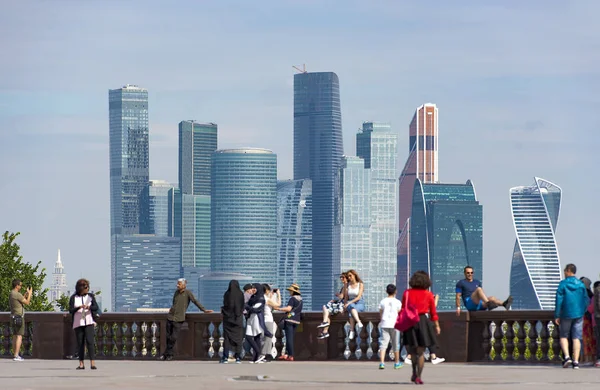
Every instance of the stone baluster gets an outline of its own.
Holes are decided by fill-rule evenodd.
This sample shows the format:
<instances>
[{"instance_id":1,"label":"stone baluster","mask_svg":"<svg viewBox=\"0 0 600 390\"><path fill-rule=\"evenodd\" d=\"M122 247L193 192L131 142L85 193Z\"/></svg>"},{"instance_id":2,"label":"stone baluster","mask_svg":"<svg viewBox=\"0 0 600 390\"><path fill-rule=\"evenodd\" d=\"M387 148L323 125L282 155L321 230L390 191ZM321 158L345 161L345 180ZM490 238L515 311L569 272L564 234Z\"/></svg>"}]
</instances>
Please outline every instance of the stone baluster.
<instances>
[{"instance_id":1,"label":"stone baluster","mask_svg":"<svg viewBox=\"0 0 600 390\"><path fill-rule=\"evenodd\" d=\"M102 321L98 321L97 325L95 329L96 337L96 355L99 357L104 357L106 356L105 351L105 323Z\"/></svg>"},{"instance_id":2,"label":"stone baluster","mask_svg":"<svg viewBox=\"0 0 600 390\"><path fill-rule=\"evenodd\" d=\"M220 329L221 321L216 321L218 322L213 322L214 328L211 335L213 339L212 344L212 348L214 352L213 356L211 356L211 359L218 359L220 358L219 351L220 353L221 343L221 338L222 334Z\"/></svg>"},{"instance_id":3,"label":"stone baluster","mask_svg":"<svg viewBox=\"0 0 600 390\"><path fill-rule=\"evenodd\" d=\"M526 321L518 321L518 330L516 335L517 337L517 350L518 354L517 359L519 361L526 361L526 352L527 346L526 342L527 332L527 327L530 324Z\"/></svg>"},{"instance_id":4,"label":"stone baluster","mask_svg":"<svg viewBox=\"0 0 600 390\"><path fill-rule=\"evenodd\" d=\"M369 323L365 322L363 327L360 332L360 341L359 345L360 351L360 360L367 360L368 358L367 354L369 346L369 331L368 333ZM357 334L358 336L358 331Z\"/></svg>"},{"instance_id":5,"label":"stone baluster","mask_svg":"<svg viewBox=\"0 0 600 390\"><path fill-rule=\"evenodd\" d=\"M495 330L493 335L494 339L493 346L495 353L494 361L502 361L503 359L502 355L503 349L503 338L504 334L503 325L503 321L494 321L495 326Z\"/></svg>"},{"instance_id":6,"label":"stone baluster","mask_svg":"<svg viewBox=\"0 0 600 390\"><path fill-rule=\"evenodd\" d=\"M372 329L370 333L371 338L371 342L370 344L373 354L373 355L370 360L375 360L379 359L379 340L380 336L379 327L379 322L373 322L372 325ZM394 340L391 341L394 342Z\"/></svg>"},{"instance_id":7,"label":"stone baluster","mask_svg":"<svg viewBox=\"0 0 600 390\"><path fill-rule=\"evenodd\" d=\"M515 335L514 328L515 321L509 320L506 323L506 331L504 335L506 338L506 346L505 344L506 352L506 361L514 361L514 355L513 355L515 348L514 339Z\"/></svg>"},{"instance_id":8,"label":"stone baluster","mask_svg":"<svg viewBox=\"0 0 600 390\"><path fill-rule=\"evenodd\" d=\"M482 339L483 337L482 347L484 351L485 361L491 361L492 340L491 339L490 328L492 324L491 322L485 322L484 325Z\"/></svg>"},{"instance_id":9,"label":"stone baluster","mask_svg":"<svg viewBox=\"0 0 600 390\"><path fill-rule=\"evenodd\" d=\"M115 356L115 350L114 327L114 323L110 322L105 323L106 334L105 352L104 356L111 358L111 357Z\"/></svg>"},{"instance_id":10,"label":"stone baluster","mask_svg":"<svg viewBox=\"0 0 600 390\"><path fill-rule=\"evenodd\" d=\"M538 362L537 356L538 346L538 333L537 328L538 322L533 320L530 324L528 335L529 339L529 346L528 344L530 355L530 362Z\"/></svg>"},{"instance_id":11,"label":"stone baluster","mask_svg":"<svg viewBox=\"0 0 600 390\"><path fill-rule=\"evenodd\" d=\"M560 343L559 326L557 324L553 323L553 327L551 335L552 339L552 352L553 354L552 361L560 361L562 360Z\"/></svg>"},{"instance_id":12,"label":"stone baluster","mask_svg":"<svg viewBox=\"0 0 600 390\"><path fill-rule=\"evenodd\" d=\"M132 352L135 356L135 358L142 359L147 358L143 353L144 345L142 323L135 323L132 325L133 335L133 340L134 344L133 347Z\"/></svg>"},{"instance_id":13,"label":"stone baluster","mask_svg":"<svg viewBox=\"0 0 600 390\"><path fill-rule=\"evenodd\" d=\"M133 342L132 337L133 339L132 323L130 322L124 322L122 326L123 336L124 345L123 346L123 351L122 356L127 357L133 357L132 351L133 347Z\"/></svg>"},{"instance_id":14,"label":"stone baluster","mask_svg":"<svg viewBox=\"0 0 600 390\"><path fill-rule=\"evenodd\" d=\"M123 343L123 330L122 328L123 324L121 323L115 323L113 326L114 331L115 349L116 351L115 356L118 356L119 358L124 356L123 352L124 348Z\"/></svg>"},{"instance_id":15,"label":"stone baluster","mask_svg":"<svg viewBox=\"0 0 600 390\"><path fill-rule=\"evenodd\" d=\"M283 337L284 339L283 325L284 325L283 321L281 321L277 322L277 319L275 319L277 324L277 329L275 333L275 337L274 344L277 350L277 356L273 356L275 358L284 354L286 352L282 349L284 348L284 344Z\"/></svg>"},{"instance_id":16,"label":"stone baluster","mask_svg":"<svg viewBox=\"0 0 600 390\"><path fill-rule=\"evenodd\" d=\"M541 341L541 349L542 355L540 361L543 362L550 362L549 356L550 344L549 340L550 338L550 332L548 328L550 321L544 321L540 321L542 326L541 327L540 335Z\"/></svg>"}]
</instances>

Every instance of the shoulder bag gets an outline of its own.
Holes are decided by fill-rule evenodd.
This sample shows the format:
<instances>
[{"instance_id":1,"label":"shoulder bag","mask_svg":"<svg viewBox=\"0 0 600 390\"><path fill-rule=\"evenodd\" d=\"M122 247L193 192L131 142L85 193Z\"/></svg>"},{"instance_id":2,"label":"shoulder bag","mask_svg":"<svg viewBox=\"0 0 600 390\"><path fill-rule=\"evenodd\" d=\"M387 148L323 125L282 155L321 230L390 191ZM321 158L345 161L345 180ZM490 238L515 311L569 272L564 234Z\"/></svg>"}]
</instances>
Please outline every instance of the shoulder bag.
<instances>
[{"instance_id":1,"label":"shoulder bag","mask_svg":"<svg viewBox=\"0 0 600 390\"><path fill-rule=\"evenodd\" d=\"M406 304L399 313L394 327L399 331L403 332L407 331L418 323L420 319L419 314L417 310L414 306L409 303L409 291L408 289L407 294Z\"/></svg>"}]
</instances>

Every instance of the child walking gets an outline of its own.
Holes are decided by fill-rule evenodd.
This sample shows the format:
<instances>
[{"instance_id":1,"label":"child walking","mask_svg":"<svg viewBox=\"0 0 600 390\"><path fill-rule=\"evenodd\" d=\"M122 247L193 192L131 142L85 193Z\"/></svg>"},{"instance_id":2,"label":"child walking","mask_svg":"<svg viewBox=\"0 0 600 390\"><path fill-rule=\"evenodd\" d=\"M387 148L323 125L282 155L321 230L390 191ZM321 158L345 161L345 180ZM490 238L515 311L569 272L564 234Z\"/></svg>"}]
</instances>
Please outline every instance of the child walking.
<instances>
[{"instance_id":1,"label":"child walking","mask_svg":"<svg viewBox=\"0 0 600 390\"><path fill-rule=\"evenodd\" d=\"M386 351L390 342L391 342L391 349L394 353L395 362L394 369L398 369L402 367L402 363L400 363L399 340L399 333L394 327L398 314L402 307L401 301L395 298L396 292L396 285L390 284L385 288L388 296L381 301L379 308L381 319L380 323L381 331L381 340L379 348L380 358L380 362L379 369L385 369L385 363L384 363Z\"/></svg>"}]
</instances>

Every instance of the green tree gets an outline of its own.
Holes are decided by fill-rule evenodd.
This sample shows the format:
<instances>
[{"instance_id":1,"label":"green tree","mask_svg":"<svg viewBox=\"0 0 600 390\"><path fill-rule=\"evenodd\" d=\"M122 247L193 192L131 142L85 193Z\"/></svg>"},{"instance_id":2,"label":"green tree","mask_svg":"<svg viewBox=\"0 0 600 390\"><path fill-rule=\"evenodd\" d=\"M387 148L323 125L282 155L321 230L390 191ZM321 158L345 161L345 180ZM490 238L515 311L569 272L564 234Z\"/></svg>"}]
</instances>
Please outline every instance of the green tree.
<instances>
[{"instance_id":1,"label":"green tree","mask_svg":"<svg viewBox=\"0 0 600 390\"><path fill-rule=\"evenodd\" d=\"M65 312L69 310L69 305L70 297L66 295L63 294L57 301L56 299L56 303L60 310L61 311Z\"/></svg>"},{"instance_id":2,"label":"green tree","mask_svg":"<svg viewBox=\"0 0 600 390\"><path fill-rule=\"evenodd\" d=\"M48 289L43 289L43 285L46 275L45 268L41 268L41 261L34 265L28 262L23 261L23 257L20 254L20 246L16 243L16 239L20 233L9 233L7 230L3 235L2 243L0 246L0 311L10 311L9 301L8 297L12 287L12 279L21 279L24 289L31 286L33 290L33 296L30 305L25 309L28 311L53 311L53 308L47 297Z\"/></svg>"}]
</instances>

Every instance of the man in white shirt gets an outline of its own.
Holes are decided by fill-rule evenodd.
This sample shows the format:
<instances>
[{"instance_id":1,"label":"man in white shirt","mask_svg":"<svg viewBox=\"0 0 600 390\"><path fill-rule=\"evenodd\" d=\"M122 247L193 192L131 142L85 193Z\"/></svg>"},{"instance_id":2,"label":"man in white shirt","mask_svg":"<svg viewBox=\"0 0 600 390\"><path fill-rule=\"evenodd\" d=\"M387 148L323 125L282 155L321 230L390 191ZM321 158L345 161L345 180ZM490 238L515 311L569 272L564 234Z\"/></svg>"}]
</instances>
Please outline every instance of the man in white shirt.
<instances>
[{"instance_id":1,"label":"man in white shirt","mask_svg":"<svg viewBox=\"0 0 600 390\"><path fill-rule=\"evenodd\" d=\"M389 297L383 299L380 304L379 309L381 317L380 325L381 331L381 341L379 349L380 353L380 362L379 369L384 369L385 365L384 361L387 348L390 342L392 343L392 350L394 353L395 360L394 369L398 369L402 367L402 363L400 363L399 342L398 331L394 328L398 314L402 307L401 301L395 298L396 292L396 285L390 284L386 287L386 291Z\"/></svg>"}]
</instances>

